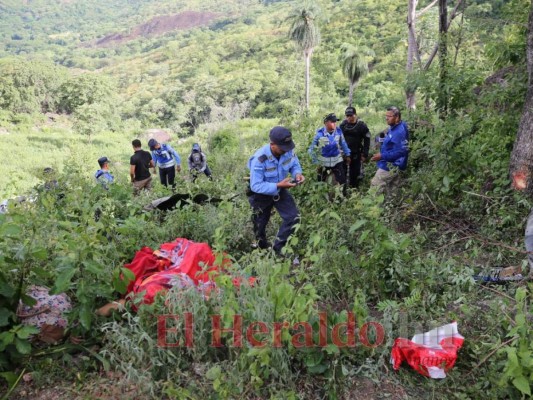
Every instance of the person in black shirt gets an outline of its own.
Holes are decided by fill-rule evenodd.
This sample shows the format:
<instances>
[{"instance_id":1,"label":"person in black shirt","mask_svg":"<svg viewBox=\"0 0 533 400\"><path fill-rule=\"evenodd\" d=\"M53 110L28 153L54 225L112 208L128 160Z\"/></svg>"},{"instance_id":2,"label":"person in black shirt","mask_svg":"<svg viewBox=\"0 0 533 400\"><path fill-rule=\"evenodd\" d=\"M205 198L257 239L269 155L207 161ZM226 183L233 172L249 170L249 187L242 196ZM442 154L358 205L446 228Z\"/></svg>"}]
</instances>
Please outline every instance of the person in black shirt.
<instances>
[{"instance_id":1,"label":"person in black shirt","mask_svg":"<svg viewBox=\"0 0 533 400\"><path fill-rule=\"evenodd\" d=\"M359 184L359 177L361 173L361 166L368 158L371 134L366 124L358 118L355 107L347 107L345 111L346 119L341 123L340 128L351 151L351 157L352 161L350 166L349 181L349 187L357 187Z\"/></svg>"},{"instance_id":2,"label":"person in black shirt","mask_svg":"<svg viewBox=\"0 0 533 400\"><path fill-rule=\"evenodd\" d=\"M141 190L151 190L152 186L152 177L149 168L155 168L151 155L149 152L142 150L140 140L136 139L131 142L135 153L130 159L130 175L134 190L134 196L138 195Z\"/></svg>"}]
</instances>

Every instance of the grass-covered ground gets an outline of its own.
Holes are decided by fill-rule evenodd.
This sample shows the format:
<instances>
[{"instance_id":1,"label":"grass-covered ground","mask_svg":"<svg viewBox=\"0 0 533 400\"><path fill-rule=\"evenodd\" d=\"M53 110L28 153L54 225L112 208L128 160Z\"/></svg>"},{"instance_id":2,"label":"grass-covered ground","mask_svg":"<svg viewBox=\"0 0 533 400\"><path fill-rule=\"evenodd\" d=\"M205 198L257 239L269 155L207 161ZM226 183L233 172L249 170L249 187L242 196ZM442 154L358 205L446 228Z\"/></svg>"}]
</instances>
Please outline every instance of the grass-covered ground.
<instances>
[{"instance_id":1,"label":"grass-covered ground","mask_svg":"<svg viewBox=\"0 0 533 400\"><path fill-rule=\"evenodd\" d=\"M12 127L0 140L11 143L16 140L14 161L24 173L5 195L31 193L30 187L41 184L37 173L46 166L57 167L58 191L37 190L37 201L13 207L0 219L2 272L13 285L23 272L25 284L43 284L68 293L74 302L69 335L81 341L81 347L67 341L58 347L34 348L21 358L9 358L16 374L30 374L32 382L23 384L16 393L17 398L69 397L74 398L116 397L117 390L127 398L400 398L519 398L520 377L528 374L527 358L530 329L525 323L530 289L525 281L494 287L475 284L471 275L485 267L524 264L521 250L522 224L529 203L511 192L498 160L490 158L492 188L482 189L488 176L461 170L462 159L478 148L479 141L491 140L488 132L466 137L471 127L465 118L434 130L418 128L413 134L410 172L397 195L383 202L383 198L367 192L374 166L369 166L362 188L345 198L317 181L305 150L318 120L302 118L282 122L292 127L307 182L292 191L302 214L302 223L287 250L300 258L299 267L264 252L251 252L252 233L250 210L244 191L247 159L254 149L267 142L267 132L278 120L247 120L202 127L196 137L170 141L183 157L194 141L202 143L215 179L213 183L201 177L194 185L183 176L178 183L180 193L204 193L226 200L217 207L192 205L166 213L141 211L150 200L169 193L157 183L153 192L133 199L127 173L131 139L141 133L107 133L88 138L71 134L67 120ZM120 269L142 246L156 247L177 237L206 242L233 257L233 273L258 276L256 287L237 290L225 280L216 281L223 291L206 301L194 291L173 291L165 301L111 318L96 317L94 309L120 296ZM220 314L228 327L235 314L243 315L245 325L255 321L308 322L316 328L321 310L328 313L327 327L346 320L348 311L355 313L358 329L371 320L384 326L384 341L376 347L343 348L332 345L301 350L291 344L291 334L283 334L281 348L210 347L210 314ZM393 339L412 335L456 320L465 341L456 365L443 381L427 380L404 365L397 373L388 364ZM154 316L167 313L194 313L196 347L164 349L158 347ZM97 167L96 160L102 153L110 157L117 183L106 193L91 178ZM439 129L449 132L445 140L464 137L451 155L439 152ZM364 116L374 133L383 127L380 114ZM484 157L469 165L474 170L485 171ZM268 232L273 238L280 218L274 215ZM492 126L496 122L488 112L482 123ZM29 154L32 170L24 169L24 154ZM40 152L24 153L25 147L39 146ZM101 210L100 220L93 218L96 208ZM513 364L513 354L517 354L520 368Z\"/></svg>"}]
</instances>

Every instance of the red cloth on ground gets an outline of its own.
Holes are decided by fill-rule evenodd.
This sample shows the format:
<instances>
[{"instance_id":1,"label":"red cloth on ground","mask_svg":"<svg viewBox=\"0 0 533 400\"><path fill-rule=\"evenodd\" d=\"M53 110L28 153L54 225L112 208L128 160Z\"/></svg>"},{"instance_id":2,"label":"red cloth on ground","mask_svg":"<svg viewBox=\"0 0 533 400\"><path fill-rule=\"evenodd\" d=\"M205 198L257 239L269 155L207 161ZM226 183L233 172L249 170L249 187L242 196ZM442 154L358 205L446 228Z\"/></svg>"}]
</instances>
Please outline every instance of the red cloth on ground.
<instances>
[{"instance_id":1,"label":"red cloth on ground","mask_svg":"<svg viewBox=\"0 0 533 400\"><path fill-rule=\"evenodd\" d=\"M457 322L452 323L439 327L425 333L415 335L412 340L401 338L396 339L391 350L391 362L395 370L398 370L404 360L414 369L419 373L425 376L437 379L441 379L445 377L447 372L454 366L457 358L457 353L464 343L464 337L458 333Z\"/></svg>"},{"instance_id":2,"label":"red cloth on ground","mask_svg":"<svg viewBox=\"0 0 533 400\"><path fill-rule=\"evenodd\" d=\"M128 284L127 292L136 294L143 293L143 302L151 305L157 293L177 285L184 287L192 285L197 286L201 283L212 282L213 278L220 273L220 267L215 265L216 257L207 243L198 243L178 237L175 241L162 244L159 251L155 252L149 247L145 247L138 251L130 264L124 265L135 274L135 279ZM221 263L223 268L230 265L230 259L225 256Z\"/></svg>"},{"instance_id":3,"label":"red cloth on ground","mask_svg":"<svg viewBox=\"0 0 533 400\"><path fill-rule=\"evenodd\" d=\"M162 259L157 258L153 253L154 253L152 249L148 247L144 247L136 253L131 263L125 265L124 267L129 269L133 272L135 276L134 280L130 281L127 288L127 293L132 292L135 284L139 281L156 272L164 270L170 265L170 260Z\"/></svg>"}]
</instances>

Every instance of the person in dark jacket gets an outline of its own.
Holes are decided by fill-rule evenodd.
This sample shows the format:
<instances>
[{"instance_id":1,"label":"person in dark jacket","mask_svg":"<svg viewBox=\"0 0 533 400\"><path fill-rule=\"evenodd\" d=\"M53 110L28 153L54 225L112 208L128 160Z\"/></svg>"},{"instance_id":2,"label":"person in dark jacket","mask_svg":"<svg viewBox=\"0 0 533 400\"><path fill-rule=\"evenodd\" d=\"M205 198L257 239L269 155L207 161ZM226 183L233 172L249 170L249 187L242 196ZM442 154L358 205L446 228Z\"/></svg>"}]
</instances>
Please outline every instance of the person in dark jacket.
<instances>
[{"instance_id":1,"label":"person in dark jacket","mask_svg":"<svg viewBox=\"0 0 533 400\"><path fill-rule=\"evenodd\" d=\"M359 185L359 177L361 174L361 165L368 159L371 135L367 126L362 120L358 118L355 107L347 107L345 111L345 120L339 125L344 137L351 152L351 158L352 162L349 166L348 182L350 187L354 188ZM348 174L348 165L345 165L346 171Z\"/></svg>"}]
</instances>

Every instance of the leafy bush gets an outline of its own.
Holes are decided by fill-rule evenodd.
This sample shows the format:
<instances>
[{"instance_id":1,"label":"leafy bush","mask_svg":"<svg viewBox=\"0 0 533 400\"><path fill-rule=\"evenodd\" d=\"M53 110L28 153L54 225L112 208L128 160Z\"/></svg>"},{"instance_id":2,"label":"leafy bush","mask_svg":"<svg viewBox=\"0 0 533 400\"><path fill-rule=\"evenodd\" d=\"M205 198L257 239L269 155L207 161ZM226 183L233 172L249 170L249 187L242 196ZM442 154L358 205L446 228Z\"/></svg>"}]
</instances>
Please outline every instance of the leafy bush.
<instances>
[{"instance_id":1,"label":"leafy bush","mask_svg":"<svg viewBox=\"0 0 533 400\"><path fill-rule=\"evenodd\" d=\"M213 135L210 139L209 146L213 151L222 152L229 152L233 151L237 148L239 144L239 140L234 131L226 129L220 131Z\"/></svg>"}]
</instances>

